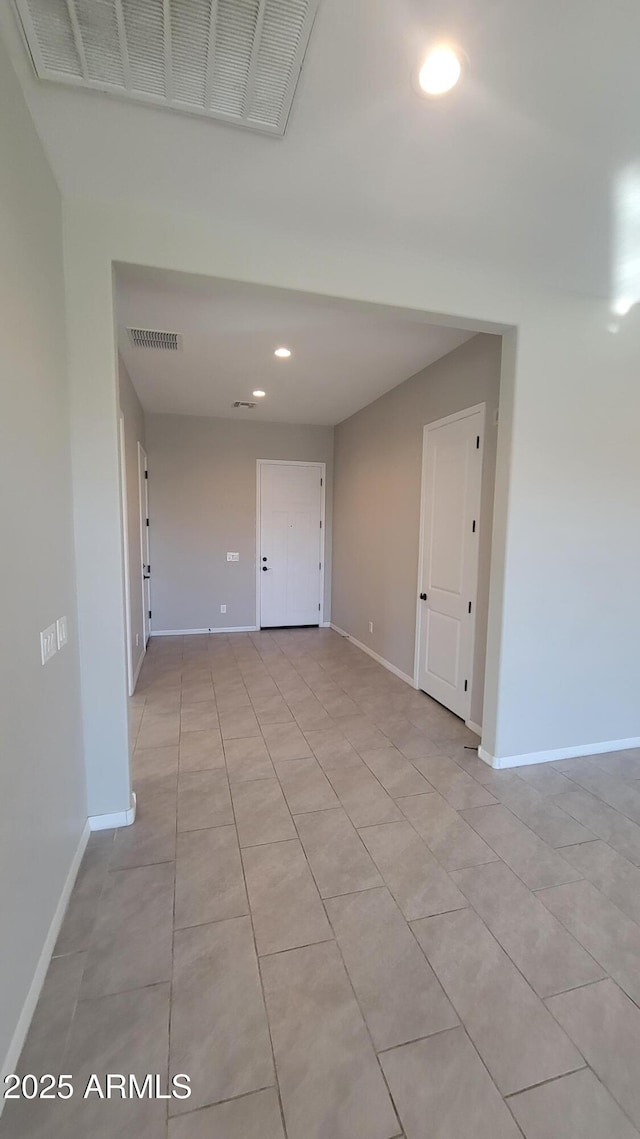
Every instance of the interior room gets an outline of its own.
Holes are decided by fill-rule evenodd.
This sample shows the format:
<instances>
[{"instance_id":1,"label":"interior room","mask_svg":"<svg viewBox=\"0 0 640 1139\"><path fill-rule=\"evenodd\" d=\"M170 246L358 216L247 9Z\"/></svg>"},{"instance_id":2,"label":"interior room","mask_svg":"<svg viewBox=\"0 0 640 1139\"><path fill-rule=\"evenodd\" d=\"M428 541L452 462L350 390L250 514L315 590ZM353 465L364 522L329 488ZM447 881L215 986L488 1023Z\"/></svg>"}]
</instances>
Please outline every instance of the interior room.
<instances>
[{"instance_id":1,"label":"interior room","mask_svg":"<svg viewBox=\"0 0 640 1139\"><path fill-rule=\"evenodd\" d=\"M3 303L2 436L3 604L0 841L0 1139L114 1139L124 1132L165 1139L590 1139L640 1137L640 739L637 580L639 557L640 156L637 143L639 12L622 0L480 5L450 0L12 0L0 7L0 286Z\"/></svg>"},{"instance_id":2,"label":"interior room","mask_svg":"<svg viewBox=\"0 0 640 1139\"><path fill-rule=\"evenodd\" d=\"M431 540L436 571L464 576L464 622L438 613L435 619L451 624L453 635L428 637L434 693L481 735L502 341L500 336L429 323L409 314L238 284L121 266L115 270L119 392L123 434L124 535L128 624L127 647L129 693L133 696L149 636L252 632L271 627L331 626L413 686L420 653L418 577L425 584L434 576L420 563L423 520L424 423L432 424L482 406L481 438L470 428L471 449L478 451L478 486L468 485L471 502L461 501L460 529L468 529L468 548L455 548L459 564L444 568L454 503L435 504L447 513L446 531ZM264 499L267 460L297 485L316 464L319 487L309 544L273 558L282 534L271 531ZM282 597L278 581L309 584L309 598ZM456 445L449 426L441 429L448 455ZM458 453L466 463L466 440ZM439 690L443 677L452 691ZM284 472L287 463L303 468Z\"/></svg>"}]
</instances>

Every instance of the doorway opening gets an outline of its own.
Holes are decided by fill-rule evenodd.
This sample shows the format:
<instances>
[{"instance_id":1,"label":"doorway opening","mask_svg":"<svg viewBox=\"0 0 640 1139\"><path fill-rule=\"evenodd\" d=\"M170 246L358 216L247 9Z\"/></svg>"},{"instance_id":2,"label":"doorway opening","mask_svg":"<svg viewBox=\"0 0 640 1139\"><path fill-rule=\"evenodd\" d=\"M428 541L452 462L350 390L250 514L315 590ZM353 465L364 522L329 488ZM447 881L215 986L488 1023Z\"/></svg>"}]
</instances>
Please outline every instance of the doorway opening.
<instances>
[{"instance_id":1,"label":"doorway opening","mask_svg":"<svg viewBox=\"0 0 640 1139\"><path fill-rule=\"evenodd\" d=\"M121 380L129 392L125 415L133 439L126 473L138 510L129 513L129 544L140 548L130 575L132 621L139 606L141 651L149 639L214 634L251 635L259 630L333 628L414 688L426 692L462 718L473 733L492 732L493 691L488 693L488 715L482 717L493 499L473 511L476 565L466 563L470 543L461 543L456 512L469 488L444 444L452 433L477 430L481 471L495 463L501 371L502 329L479 323L240 282L120 264L115 270L117 335ZM431 529L443 547L425 547L426 525L420 495L431 451L423 455L423 434L435 448L438 491L430 503L443 524ZM161 350L138 345L130 330L141 328L174 330L177 348ZM147 453L153 481L153 598L151 602ZM491 687L496 668L494 635L487 671ZM216 648L184 640L190 654ZM483 427L476 429L471 417L486 407ZM447 609L444 601L463 603L467 613ZM291 355L283 362L276 351L286 343Z\"/></svg>"}]
</instances>

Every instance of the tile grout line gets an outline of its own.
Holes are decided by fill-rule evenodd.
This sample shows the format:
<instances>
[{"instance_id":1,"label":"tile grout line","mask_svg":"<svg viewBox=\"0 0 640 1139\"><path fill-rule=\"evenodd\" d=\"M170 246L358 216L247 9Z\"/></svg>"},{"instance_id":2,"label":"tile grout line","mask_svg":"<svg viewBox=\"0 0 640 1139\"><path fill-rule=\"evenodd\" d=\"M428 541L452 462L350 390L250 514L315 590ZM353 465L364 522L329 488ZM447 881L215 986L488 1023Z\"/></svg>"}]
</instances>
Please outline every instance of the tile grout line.
<instances>
[{"instance_id":1,"label":"tile grout line","mask_svg":"<svg viewBox=\"0 0 640 1139\"><path fill-rule=\"evenodd\" d=\"M180 711L178 743L178 776L176 786L176 806L174 840L174 849L175 853L174 862L173 887L172 924L171 949L171 975L169 987L169 1000L167 1034L167 1078L169 1081L171 1074L171 1051L173 1016L174 1007L173 1002L175 966L176 903L177 870L178 866L178 818L180 787L180 748L182 736L182 715ZM167 1131L169 1127L169 1101L166 1102ZM181 660L184 661L184 641L183 639ZM181 671L181 693L183 675Z\"/></svg>"},{"instance_id":2,"label":"tile grout line","mask_svg":"<svg viewBox=\"0 0 640 1139\"><path fill-rule=\"evenodd\" d=\"M248 913L251 929L253 945L265 1019L269 1040L275 1085L277 1093L281 1120L285 1139L287 1134L284 1112L276 1062L272 1033L260 964L251 902L246 877L246 873L240 845L238 826L233 796L230 796L236 831L236 839L240 856L240 863L248 909Z\"/></svg>"},{"instance_id":3,"label":"tile grout line","mask_svg":"<svg viewBox=\"0 0 640 1139\"><path fill-rule=\"evenodd\" d=\"M374 1053L382 1079L400 1128L398 1135L403 1133L404 1129L399 1110L390 1088L378 1054L368 1022L357 994L343 955L341 947L325 903L325 899L321 899L327 920L334 936L334 940L347 980Z\"/></svg>"}]
</instances>

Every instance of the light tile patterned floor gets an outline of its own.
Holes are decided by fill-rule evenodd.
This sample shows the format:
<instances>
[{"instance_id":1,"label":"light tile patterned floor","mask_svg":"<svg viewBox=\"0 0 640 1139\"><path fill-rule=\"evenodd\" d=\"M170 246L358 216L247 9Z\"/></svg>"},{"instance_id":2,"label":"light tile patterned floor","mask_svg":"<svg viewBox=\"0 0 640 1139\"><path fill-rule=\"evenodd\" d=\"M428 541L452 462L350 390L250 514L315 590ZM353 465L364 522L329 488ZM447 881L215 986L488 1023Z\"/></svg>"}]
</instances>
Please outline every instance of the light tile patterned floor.
<instances>
[{"instance_id":1,"label":"light tile patterned floor","mask_svg":"<svg viewBox=\"0 0 640 1139\"><path fill-rule=\"evenodd\" d=\"M638 1139L640 1109L640 751L495 773L464 747L478 742L459 720L385 671L343 638L325 629L153 640L131 708L134 783L140 810L133 828L92 835L20 1065L20 1072L71 1072L77 1089L73 1101L8 1104L0 1128L3 1139L118 1139L124 1134L141 1139L416 1139ZM187 1100L82 1100L81 1093L89 1073L189 1073L194 1094Z\"/></svg>"}]
</instances>

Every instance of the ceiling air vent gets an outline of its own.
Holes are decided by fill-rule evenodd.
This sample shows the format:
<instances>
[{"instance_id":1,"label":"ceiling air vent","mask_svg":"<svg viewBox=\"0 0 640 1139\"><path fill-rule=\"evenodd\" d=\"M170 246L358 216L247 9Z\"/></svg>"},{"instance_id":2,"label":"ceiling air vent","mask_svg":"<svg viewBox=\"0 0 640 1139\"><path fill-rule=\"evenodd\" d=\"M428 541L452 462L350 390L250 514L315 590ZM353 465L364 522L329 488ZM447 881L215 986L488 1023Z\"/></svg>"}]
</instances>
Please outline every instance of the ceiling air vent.
<instances>
[{"instance_id":1,"label":"ceiling air vent","mask_svg":"<svg viewBox=\"0 0 640 1139\"><path fill-rule=\"evenodd\" d=\"M135 328L128 328L129 337L134 347L166 350L173 351L179 351L182 347L182 339L181 335L174 332L170 332Z\"/></svg>"},{"instance_id":2,"label":"ceiling air vent","mask_svg":"<svg viewBox=\"0 0 640 1139\"><path fill-rule=\"evenodd\" d=\"M236 401L232 404L234 408L243 408L252 409L256 407L256 403L248 401Z\"/></svg>"},{"instance_id":3,"label":"ceiling air vent","mask_svg":"<svg viewBox=\"0 0 640 1139\"><path fill-rule=\"evenodd\" d=\"M143 102L218 119L277 135L283 135L319 0L14 0L38 77L94 89Z\"/></svg>"}]
</instances>

